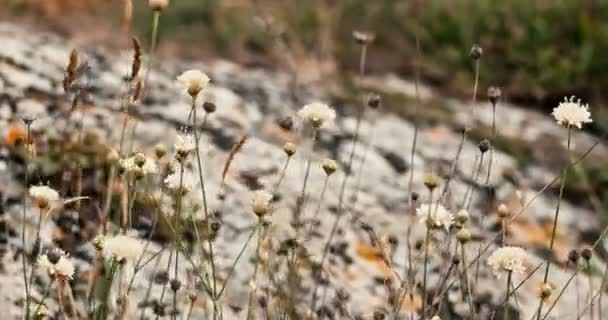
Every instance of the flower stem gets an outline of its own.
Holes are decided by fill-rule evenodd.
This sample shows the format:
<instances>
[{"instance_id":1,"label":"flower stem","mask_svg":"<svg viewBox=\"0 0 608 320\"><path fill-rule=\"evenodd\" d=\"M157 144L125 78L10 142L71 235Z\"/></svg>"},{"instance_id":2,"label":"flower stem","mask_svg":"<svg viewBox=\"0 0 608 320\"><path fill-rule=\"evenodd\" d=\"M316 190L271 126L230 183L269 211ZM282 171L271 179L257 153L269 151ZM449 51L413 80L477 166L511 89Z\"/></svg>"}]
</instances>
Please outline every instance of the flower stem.
<instances>
[{"instance_id":1,"label":"flower stem","mask_svg":"<svg viewBox=\"0 0 608 320\"><path fill-rule=\"evenodd\" d=\"M252 287L249 293L247 312L246 320L252 319L253 315L253 302L257 288L257 283L256 285L258 271L260 262L261 253L260 251L262 239L262 232L261 228L257 228L257 236L256 255L256 259L254 267L254 271L251 282L252 283ZM260 225L263 223L259 220L258 225Z\"/></svg>"},{"instance_id":2,"label":"flower stem","mask_svg":"<svg viewBox=\"0 0 608 320\"><path fill-rule=\"evenodd\" d=\"M509 271L508 274L507 278L506 297L506 303L504 304L504 308L503 310L504 314L503 319L505 320L509 320L509 304L510 290L512 278L512 271Z\"/></svg>"},{"instance_id":3,"label":"flower stem","mask_svg":"<svg viewBox=\"0 0 608 320\"><path fill-rule=\"evenodd\" d=\"M570 153L572 134L572 127L568 125L567 140L567 158L566 156L567 162L563 170L562 175L560 190L554 217L553 225L550 242L549 249L551 251L553 251L554 241L555 243L556 232L561 203L563 197L569 166L570 168ZM546 260L547 262L543 280L543 284L546 284L548 280L551 263L551 258L549 255ZM538 313L537 316L537 320L541 320L542 307L543 303L542 300L539 303Z\"/></svg>"},{"instance_id":4,"label":"flower stem","mask_svg":"<svg viewBox=\"0 0 608 320\"><path fill-rule=\"evenodd\" d=\"M433 191L431 188L429 192L430 193L429 198L429 207L426 220L426 232L424 244L424 255L423 272L422 295L422 318L424 318L426 314L427 296L427 281L428 259L430 236L431 227L430 224L431 215L433 200Z\"/></svg>"},{"instance_id":5,"label":"flower stem","mask_svg":"<svg viewBox=\"0 0 608 320\"><path fill-rule=\"evenodd\" d=\"M22 267L24 283L26 298L25 309L25 313L26 319L30 319L30 300L31 300L28 282L26 259L27 261L26 238L26 218L27 198L28 186L29 174L28 170L29 164L28 162L29 158L29 145L31 142L31 124L27 122L26 150L24 160L24 183L25 193L22 200L23 200L22 223Z\"/></svg>"},{"instance_id":6,"label":"flower stem","mask_svg":"<svg viewBox=\"0 0 608 320\"><path fill-rule=\"evenodd\" d=\"M195 139L195 150L197 161L199 177L203 202L203 206L207 230L207 242L209 250L209 254L210 258L209 261L211 269L211 282L212 295L211 299L213 303L213 319L216 320L221 314L221 304L218 306L217 300L219 297L217 293L217 282L215 266L215 259L213 245L211 237L211 226L207 200L205 184L203 172L203 167L199 143L200 141L197 124L197 118L196 97L192 97L193 123L193 131Z\"/></svg>"}]
</instances>

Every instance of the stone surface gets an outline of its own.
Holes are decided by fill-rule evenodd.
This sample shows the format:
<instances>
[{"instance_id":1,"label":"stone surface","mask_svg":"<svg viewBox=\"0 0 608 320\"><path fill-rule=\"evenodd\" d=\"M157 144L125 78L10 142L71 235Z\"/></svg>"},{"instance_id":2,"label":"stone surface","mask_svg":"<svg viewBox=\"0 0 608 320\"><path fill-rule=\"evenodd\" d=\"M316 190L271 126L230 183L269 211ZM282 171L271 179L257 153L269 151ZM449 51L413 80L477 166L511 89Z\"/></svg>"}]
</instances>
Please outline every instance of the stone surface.
<instances>
[{"instance_id":1,"label":"stone surface","mask_svg":"<svg viewBox=\"0 0 608 320\"><path fill-rule=\"evenodd\" d=\"M174 84L174 77L186 69L201 68L214 80L204 99L217 103L218 111L207 118L201 145L210 208L220 215L222 229L215 243L219 274L224 277L256 222L254 215L249 212L250 190L260 188L273 189L286 159L280 145L288 139L298 143L298 151L291 161L278 192L279 196L272 219L276 239L284 240L296 234L290 223L296 197L301 187L307 161L312 161L308 198L302 217L309 218L314 215L325 178L319 162L324 158L337 159L340 170L329 179L314 237L304 244L312 260L319 259L334 220L345 169L351 171L345 195L347 214L341 217L335 244L345 243L341 254L331 254L325 267L330 279L327 302L339 287L352 294L348 312L368 318L377 308L388 308L385 278L397 281L383 263L369 256L376 248L370 246L369 235L360 229L360 221L370 224L379 236L390 235L399 239L393 250L394 269L401 275L406 268L407 236L411 230L410 243L423 239L424 229L408 209L408 178L413 173L413 191L419 193L421 201L428 201L428 193L422 183L426 175L436 172L445 178L459 147L460 133L446 124L424 125L419 128L414 163L409 163L415 125L392 114L380 113L364 120L352 168L346 168L357 121L346 106L337 106L340 115L334 127L322 131L317 148L311 153L306 135L299 132L287 134L273 128L276 120L286 115L294 115L300 105L313 100L330 101L320 88L306 88L295 96L289 92L288 78L285 74L256 69L247 69L224 60L202 64L185 61L164 61L150 72L144 103L135 108L132 149L152 155L154 145L161 142L171 149L178 130L189 125L190 102ZM4 203L1 221L7 221L15 233L4 247L0 271L0 304L12 319L19 315L23 291L19 234L22 221L22 164L12 161L8 137L11 126L22 126L20 118L25 115L35 115L34 135L41 138L63 123L56 106L65 102L61 87L64 66L72 48L70 42L53 35L34 33L12 25L0 24L0 129L3 138L0 159L0 182ZM511 155L495 150L489 182L496 190L497 201L489 203L484 189L488 163L487 156L476 179L473 170L480 157L476 142L467 139L464 143L450 191L444 199L444 205L454 211L459 210L467 193L471 195L470 213L474 220L485 222L472 228L477 238L490 239L498 229L493 212L499 202L506 202L514 211L520 208L515 192L520 189L527 201L558 174L560 162L543 161L521 164ZM113 54L98 48L79 48L89 64L92 106L84 112L74 112L70 121L79 121L84 128L96 130L107 143L116 144L120 137L120 125L124 119L119 98L125 91L121 75L129 68L130 54ZM562 200L557 256L560 266L553 266L551 279L559 287L566 282L571 272L562 264L569 249L579 248L584 234L599 235L599 217L588 209ZM564 132L549 116L508 104L499 104L500 134L519 137L532 146L552 139L559 142ZM544 223L551 221L558 200L553 188L537 198L511 228L510 243L523 246L538 254L548 241ZM244 319L254 251L250 243L222 300L226 319ZM476 296L491 298L480 301L480 318L489 318L504 295L504 279L497 279L482 267ZM491 126L492 114L490 105L446 100L457 121ZM537 306L535 288L542 278L541 269L516 293L510 304L519 308L523 319L528 319ZM390 76L365 80L374 86L386 85L392 92L413 96L413 88L410 82ZM74 255L82 279L92 267L93 250L89 242L77 242ZM141 301L157 264L151 262L135 277L132 301ZM553 318L572 316L577 296L572 286L552 313ZM250 137L227 171L224 189L220 188L222 181L221 172L230 149L244 134ZM455 318L469 311L462 301L457 280L449 295L449 311ZM430 283L436 283L449 261L447 257L433 256L430 263ZM43 245L50 245L59 226L56 218L42 220ZM26 211L27 239L32 239L38 213L28 205ZM576 132L576 151L584 151L596 138L583 132ZM184 262L178 272L188 290L192 289L193 278ZM209 301L201 295L202 304L193 309L195 317L202 316ZM311 288L310 272L306 266L301 266L305 289ZM305 291L297 308L305 312L311 294ZM468 245L469 258L476 253L481 242L475 241ZM181 290L178 298L182 306L188 306L187 290ZM423 99L438 98L432 90L423 87ZM437 232L439 247L447 243L448 235ZM161 249L161 243L152 242L148 249L151 254ZM593 152L601 156L606 154L606 146L602 144ZM76 212L66 210L59 215L76 219ZM45 286L36 284L34 298L42 294ZM130 318L139 312L133 303L128 307ZM152 289L151 297L159 297L161 290L156 284ZM581 274L580 290L587 293L587 283ZM508 175L517 171L519 181L515 185ZM158 265L167 264L168 253L164 251ZM52 297L49 307L56 313L56 303ZM81 282L73 289L82 294L83 286ZM197 119L199 124L206 120L202 111ZM603 264L599 258L593 258L599 269ZM535 255L533 266L543 261ZM524 277L517 275L513 280L517 284ZM191 194L201 194L199 185ZM151 316L151 308L144 311ZM191 168L186 173L195 175Z\"/></svg>"}]
</instances>

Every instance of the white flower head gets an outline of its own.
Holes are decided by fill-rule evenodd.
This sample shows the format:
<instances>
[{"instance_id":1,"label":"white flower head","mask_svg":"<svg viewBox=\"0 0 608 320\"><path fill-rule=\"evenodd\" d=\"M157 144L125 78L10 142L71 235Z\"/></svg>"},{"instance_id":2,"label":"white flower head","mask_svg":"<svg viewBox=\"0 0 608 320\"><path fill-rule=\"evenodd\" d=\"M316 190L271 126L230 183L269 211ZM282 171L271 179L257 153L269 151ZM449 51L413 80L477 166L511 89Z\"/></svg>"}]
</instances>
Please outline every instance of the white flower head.
<instances>
[{"instance_id":1,"label":"white flower head","mask_svg":"<svg viewBox=\"0 0 608 320\"><path fill-rule=\"evenodd\" d=\"M158 173L158 167L154 159L146 156L146 160L144 164L141 168L142 172L144 176L148 176L153 175Z\"/></svg>"},{"instance_id":2,"label":"white flower head","mask_svg":"<svg viewBox=\"0 0 608 320\"><path fill-rule=\"evenodd\" d=\"M126 235L117 235L112 237L108 237L103 240L103 254L107 259L114 258L121 262L126 261L135 261L143 252L143 246L142 242L138 239L134 237Z\"/></svg>"},{"instance_id":3,"label":"white flower head","mask_svg":"<svg viewBox=\"0 0 608 320\"><path fill-rule=\"evenodd\" d=\"M120 160L119 163L121 168L125 174L138 178L144 178L142 177L153 175L158 173L158 167L157 167L154 159L150 157L146 157L141 154L136 154L136 155L126 158Z\"/></svg>"},{"instance_id":4,"label":"white flower head","mask_svg":"<svg viewBox=\"0 0 608 320\"><path fill-rule=\"evenodd\" d=\"M506 246L498 249L492 253L489 257L487 261L488 265L492 268L496 276L499 277L501 272L503 271L519 273L524 273L526 270L526 266L528 263L529 257L527 253L524 249L517 247L510 246Z\"/></svg>"},{"instance_id":5,"label":"white flower head","mask_svg":"<svg viewBox=\"0 0 608 320\"><path fill-rule=\"evenodd\" d=\"M438 228L443 227L448 231L450 227L453 223L453 217L452 213L440 204L423 204L418 208L416 210L416 214L419 218L419 222L431 227ZM427 217L429 217L431 221L427 221Z\"/></svg>"},{"instance_id":6,"label":"white flower head","mask_svg":"<svg viewBox=\"0 0 608 320\"><path fill-rule=\"evenodd\" d=\"M29 195L33 198L36 205L41 209L48 209L51 202L55 202L59 200L59 195L57 191L47 186L32 186L29 190Z\"/></svg>"},{"instance_id":7,"label":"white flower head","mask_svg":"<svg viewBox=\"0 0 608 320\"><path fill-rule=\"evenodd\" d=\"M202 91L206 89L211 79L204 73L198 70L188 70L183 73L177 77L177 81L179 85L183 88L185 92L189 94L190 96L195 97Z\"/></svg>"},{"instance_id":8,"label":"white flower head","mask_svg":"<svg viewBox=\"0 0 608 320\"><path fill-rule=\"evenodd\" d=\"M161 10L165 8L169 5L169 0L149 0L149 6L154 10Z\"/></svg>"},{"instance_id":9,"label":"white flower head","mask_svg":"<svg viewBox=\"0 0 608 320\"><path fill-rule=\"evenodd\" d=\"M264 190L259 190L254 192L251 203L252 211L259 217L264 216L268 211L270 207L270 203L273 198L272 194Z\"/></svg>"},{"instance_id":10,"label":"white flower head","mask_svg":"<svg viewBox=\"0 0 608 320\"><path fill-rule=\"evenodd\" d=\"M318 128L322 127L333 122L336 117L336 113L334 109L325 104L316 102L303 106L298 112L298 116L304 120L310 123L313 127Z\"/></svg>"},{"instance_id":11,"label":"white flower head","mask_svg":"<svg viewBox=\"0 0 608 320\"><path fill-rule=\"evenodd\" d=\"M582 104L580 99L577 100L574 95L568 99L567 96L563 102L559 103L558 107L554 108L552 114L559 124L566 127L576 127L580 129L582 128L583 123L592 123L591 115L588 109L588 104Z\"/></svg>"},{"instance_id":12,"label":"white flower head","mask_svg":"<svg viewBox=\"0 0 608 320\"><path fill-rule=\"evenodd\" d=\"M72 280L74 274L75 268L73 264L66 253L58 249L56 249L51 253L44 254L38 257L37 264L46 270L50 276L59 278L63 279ZM52 255L51 259L48 257Z\"/></svg>"}]
</instances>

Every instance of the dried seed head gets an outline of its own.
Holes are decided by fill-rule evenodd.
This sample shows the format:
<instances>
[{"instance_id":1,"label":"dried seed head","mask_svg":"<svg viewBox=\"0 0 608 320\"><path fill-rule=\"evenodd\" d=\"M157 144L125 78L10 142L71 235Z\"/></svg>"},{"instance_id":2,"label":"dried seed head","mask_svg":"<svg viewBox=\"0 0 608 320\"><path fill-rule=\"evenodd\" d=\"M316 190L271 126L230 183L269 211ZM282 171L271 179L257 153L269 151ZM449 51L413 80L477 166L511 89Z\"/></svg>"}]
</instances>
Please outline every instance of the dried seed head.
<instances>
[{"instance_id":1,"label":"dried seed head","mask_svg":"<svg viewBox=\"0 0 608 320\"><path fill-rule=\"evenodd\" d=\"M279 126L283 129L287 131L291 131L293 129L294 121L293 123L293 118L289 116L286 116L286 117L279 119L278 122Z\"/></svg>"},{"instance_id":2,"label":"dried seed head","mask_svg":"<svg viewBox=\"0 0 608 320\"><path fill-rule=\"evenodd\" d=\"M357 44L362 45L367 45L371 44L374 40L376 35L370 32L367 32L355 30L356 31L353 31L352 35Z\"/></svg>"},{"instance_id":3,"label":"dried seed head","mask_svg":"<svg viewBox=\"0 0 608 320\"><path fill-rule=\"evenodd\" d=\"M456 266L460 264L460 258L458 256L454 256L452 259L452 261L451 261L453 265L457 265Z\"/></svg>"},{"instance_id":4,"label":"dried seed head","mask_svg":"<svg viewBox=\"0 0 608 320\"><path fill-rule=\"evenodd\" d=\"M457 232L456 237L459 242L463 244L464 244L470 241L472 237L471 233L467 228L463 228Z\"/></svg>"},{"instance_id":5,"label":"dried seed head","mask_svg":"<svg viewBox=\"0 0 608 320\"><path fill-rule=\"evenodd\" d=\"M207 101L206 100L203 104L203 108L206 112L210 114L215 112L217 108L215 103Z\"/></svg>"},{"instance_id":6,"label":"dried seed head","mask_svg":"<svg viewBox=\"0 0 608 320\"><path fill-rule=\"evenodd\" d=\"M375 93L372 93L368 95L367 100L367 104L370 108L375 109L379 108L381 104L382 101L381 96Z\"/></svg>"},{"instance_id":7,"label":"dried seed head","mask_svg":"<svg viewBox=\"0 0 608 320\"><path fill-rule=\"evenodd\" d=\"M580 255L577 250L572 249L568 254L568 261L574 265L576 265L577 264L580 257Z\"/></svg>"},{"instance_id":8,"label":"dried seed head","mask_svg":"<svg viewBox=\"0 0 608 320\"><path fill-rule=\"evenodd\" d=\"M166 8L169 4L169 0L149 0L149 6L155 11L160 11Z\"/></svg>"},{"instance_id":9,"label":"dried seed head","mask_svg":"<svg viewBox=\"0 0 608 320\"><path fill-rule=\"evenodd\" d=\"M432 191L434 189L439 185L439 178L435 175L431 174L431 175L426 176L424 180L424 184L428 189Z\"/></svg>"},{"instance_id":10,"label":"dried seed head","mask_svg":"<svg viewBox=\"0 0 608 320\"><path fill-rule=\"evenodd\" d=\"M581 257L587 261L588 263L592 257L593 253L591 248L587 247L583 249L582 249L581 253Z\"/></svg>"},{"instance_id":11,"label":"dried seed head","mask_svg":"<svg viewBox=\"0 0 608 320\"><path fill-rule=\"evenodd\" d=\"M386 319L386 314L387 314L386 310L378 309L374 311L373 315L373 319L376 320L382 320Z\"/></svg>"},{"instance_id":12,"label":"dried seed head","mask_svg":"<svg viewBox=\"0 0 608 320\"><path fill-rule=\"evenodd\" d=\"M337 169L337 165L335 161L330 159L324 159L322 162L322 168L326 174L328 176L332 175Z\"/></svg>"},{"instance_id":13,"label":"dried seed head","mask_svg":"<svg viewBox=\"0 0 608 320\"><path fill-rule=\"evenodd\" d=\"M170 286L172 290L172 291L177 292L181 287L181 282L177 279L172 279L170 282Z\"/></svg>"},{"instance_id":14,"label":"dried seed head","mask_svg":"<svg viewBox=\"0 0 608 320\"><path fill-rule=\"evenodd\" d=\"M164 144L158 143L160 144L155 145L154 149L156 157L159 159L163 158L167 153L167 148Z\"/></svg>"},{"instance_id":15,"label":"dried seed head","mask_svg":"<svg viewBox=\"0 0 608 320\"><path fill-rule=\"evenodd\" d=\"M296 147L293 143L289 142L288 142L283 145L283 150L287 155L289 157L293 156L296 152Z\"/></svg>"},{"instance_id":16,"label":"dried seed head","mask_svg":"<svg viewBox=\"0 0 608 320\"><path fill-rule=\"evenodd\" d=\"M76 78L77 71L78 67L78 52L74 49L73 49L70 54L69 60L68 64L66 68L66 72L64 78L63 84L65 92L69 92L72 85L72 84Z\"/></svg>"},{"instance_id":17,"label":"dried seed head","mask_svg":"<svg viewBox=\"0 0 608 320\"><path fill-rule=\"evenodd\" d=\"M478 145L478 147L481 153L484 153L488 151L491 147L491 146L490 142L486 139L483 139Z\"/></svg>"},{"instance_id":18,"label":"dried seed head","mask_svg":"<svg viewBox=\"0 0 608 320\"><path fill-rule=\"evenodd\" d=\"M497 213L499 218L502 219L508 218L510 215L510 211L508 207L503 203L502 203L498 206L497 211Z\"/></svg>"},{"instance_id":19,"label":"dried seed head","mask_svg":"<svg viewBox=\"0 0 608 320\"><path fill-rule=\"evenodd\" d=\"M483 50L478 44L474 44L471 49L469 55L473 60L477 60L480 59L483 54Z\"/></svg>"},{"instance_id":20,"label":"dried seed head","mask_svg":"<svg viewBox=\"0 0 608 320\"><path fill-rule=\"evenodd\" d=\"M488 98L492 104L493 105L495 106L497 102L500 98L502 93L500 88L493 86L489 86L487 94L488 94Z\"/></svg>"},{"instance_id":21,"label":"dried seed head","mask_svg":"<svg viewBox=\"0 0 608 320\"><path fill-rule=\"evenodd\" d=\"M191 302L195 302L198 298L198 295L196 291L193 290L189 292L188 296Z\"/></svg>"},{"instance_id":22,"label":"dried seed head","mask_svg":"<svg viewBox=\"0 0 608 320\"><path fill-rule=\"evenodd\" d=\"M154 277L154 282L158 284L166 284L169 280L169 276L168 272L163 270L156 273Z\"/></svg>"}]
</instances>

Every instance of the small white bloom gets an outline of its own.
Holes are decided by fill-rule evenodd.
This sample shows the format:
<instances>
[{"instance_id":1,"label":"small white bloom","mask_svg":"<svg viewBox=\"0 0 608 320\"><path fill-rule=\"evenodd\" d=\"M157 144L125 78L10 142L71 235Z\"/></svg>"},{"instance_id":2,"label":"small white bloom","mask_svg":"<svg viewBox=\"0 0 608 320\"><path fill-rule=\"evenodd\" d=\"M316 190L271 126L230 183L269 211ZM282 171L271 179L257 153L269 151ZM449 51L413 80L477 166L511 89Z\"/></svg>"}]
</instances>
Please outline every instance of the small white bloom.
<instances>
[{"instance_id":1,"label":"small white bloom","mask_svg":"<svg viewBox=\"0 0 608 320\"><path fill-rule=\"evenodd\" d=\"M57 191L47 186L32 186L29 190L29 194L34 200L37 206L42 209L47 209L50 203L55 202L59 200L59 195Z\"/></svg>"},{"instance_id":2,"label":"small white bloom","mask_svg":"<svg viewBox=\"0 0 608 320\"><path fill-rule=\"evenodd\" d=\"M256 215L260 217L264 215L269 211L270 203L273 198L272 194L264 190L259 190L253 193L251 207L252 205L252 210Z\"/></svg>"},{"instance_id":3,"label":"small white bloom","mask_svg":"<svg viewBox=\"0 0 608 320\"><path fill-rule=\"evenodd\" d=\"M563 102L559 103L558 107L554 108L552 114L559 124L563 126L569 127L573 127L582 128L582 123L591 123L592 121L590 112L588 110L588 104L582 104L580 99L576 100L574 96L568 98L566 97Z\"/></svg>"},{"instance_id":4,"label":"small white bloom","mask_svg":"<svg viewBox=\"0 0 608 320\"><path fill-rule=\"evenodd\" d=\"M492 268L496 276L499 277L501 271L513 272L518 273L524 273L526 270L526 266L528 263L529 257L526 251L522 248L509 246L505 246L498 249L492 253L489 257L487 261L488 265Z\"/></svg>"},{"instance_id":5,"label":"small white bloom","mask_svg":"<svg viewBox=\"0 0 608 320\"><path fill-rule=\"evenodd\" d=\"M103 252L104 256L108 259L115 258L120 261L126 260L129 261L133 261L138 258L143 252L143 246L140 240L134 237L125 235L115 235L117 236L109 237L105 238L103 242Z\"/></svg>"},{"instance_id":6,"label":"small white bloom","mask_svg":"<svg viewBox=\"0 0 608 320\"><path fill-rule=\"evenodd\" d=\"M72 280L74 274L75 268L72 262L64 252L60 250L56 250L55 254L59 255L59 259L53 264L49 259L48 254L44 254L40 256L37 261L38 265L39 266L47 270L48 274L53 277L62 277L63 279L67 279Z\"/></svg>"},{"instance_id":7,"label":"small white bloom","mask_svg":"<svg viewBox=\"0 0 608 320\"><path fill-rule=\"evenodd\" d=\"M453 223L453 214L440 204L433 204L429 206L428 204L424 204L416 209L416 214L419 218L419 222L426 225L430 225L437 228L444 227L448 231L450 227ZM430 217L430 220L427 224L427 217Z\"/></svg>"},{"instance_id":8,"label":"small white bloom","mask_svg":"<svg viewBox=\"0 0 608 320\"><path fill-rule=\"evenodd\" d=\"M154 10L161 10L165 8L169 5L169 0L149 0L149 6Z\"/></svg>"},{"instance_id":9,"label":"small white bloom","mask_svg":"<svg viewBox=\"0 0 608 320\"><path fill-rule=\"evenodd\" d=\"M198 70L188 70L183 73L177 77L178 84L183 88L186 93L195 98L201 91L205 90L208 85L210 78L204 73Z\"/></svg>"},{"instance_id":10,"label":"small white bloom","mask_svg":"<svg viewBox=\"0 0 608 320\"><path fill-rule=\"evenodd\" d=\"M298 116L304 120L310 123L313 127L318 128L323 127L324 125L332 123L335 120L336 116L334 109L324 104L316 102L303 106L298 112Z\"/></svg>"}]
</instances>

